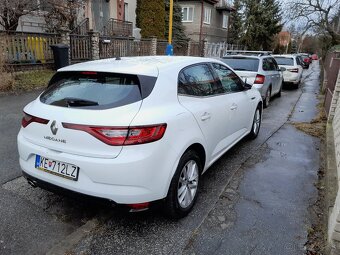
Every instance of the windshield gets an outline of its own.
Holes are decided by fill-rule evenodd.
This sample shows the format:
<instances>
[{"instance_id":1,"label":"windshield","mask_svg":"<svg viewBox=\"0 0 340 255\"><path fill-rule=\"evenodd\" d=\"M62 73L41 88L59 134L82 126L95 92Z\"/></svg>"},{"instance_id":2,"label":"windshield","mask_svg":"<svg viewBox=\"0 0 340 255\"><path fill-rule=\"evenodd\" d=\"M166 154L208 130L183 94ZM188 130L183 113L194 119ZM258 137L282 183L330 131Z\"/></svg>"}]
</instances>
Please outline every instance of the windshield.
<instances>
[{"instance_id":1,"label":"windshield","mask_svg":"<svg viewBox=\"0 0 340 255\"><path fill-rule=\"evenodd\" d=\"M52 79L49 86L41 96L40 101L46 104L64 107L107 108L117 107L136 102L142 100L139 84L139 78L135 75L119 74L92 72L59 72Z\"/></svg>"},{"instance_id":2,"label":"windshield","mask_svg":"<svg viewBox=\"0 0 340 255\"><path fill-rule=\"evenodd\" d=\"M226 63L228 65L232 68L237 71L252 71L256 72L258 71L259 63L259 59L254 58L238 57L227 57L222 59L222 62Z\"/></svg>"},{"instance_id":3,"label":"windshield","mask_svg":"<svg viewBox=\"0 0 340 255\"><path fill-rule=\"evenodd\" d=\"M285 57L274 57L278 65L285 65L294 66L294 60L293 58Z\"/></svg>"}]
</instances>

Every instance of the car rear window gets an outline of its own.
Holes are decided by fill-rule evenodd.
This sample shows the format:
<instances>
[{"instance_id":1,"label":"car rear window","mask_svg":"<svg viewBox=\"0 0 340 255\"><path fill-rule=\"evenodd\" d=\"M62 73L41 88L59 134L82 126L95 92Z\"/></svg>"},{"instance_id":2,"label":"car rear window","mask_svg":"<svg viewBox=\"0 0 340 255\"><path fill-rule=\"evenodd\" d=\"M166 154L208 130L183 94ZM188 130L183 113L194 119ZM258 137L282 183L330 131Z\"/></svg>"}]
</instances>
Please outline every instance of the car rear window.
<instances>
[{"instance_id":1,"label":"car rear window","mask_svg":"<svg viewBox=\"0 0 340 255\"><path fill-rule=\"evenodd\" d=\"M278 65L285 65L294 66L294 60L293 58L285 57L275 57L275 59Z\"/></svg>"},{"instance_id":2,"label":"car rear window","mask_svg":"<svg viewBox=\"0 0 340 255\"><path fill-rule=\"evenodd\" d=\"M142 96L139 79L137 75L108 73L92 72L60 72L53 77L48 87L40 97L41 102L50 105L65 107L98 108L110 108L117 107L133 103L142 100Z\"/></svg>"},{"instance_id":3,"label":"car rear window","mask_svg":"<svg viewBox=\"0 0 340 255\"><path fill-rule=\"evenodd\" d=\"M227 57L229 58L224 58L221 60L232 68L237 71L252 71L256 72L258 71L259 63L259 59L254 58L238 57Z\"/></svg>"}]
</instances>

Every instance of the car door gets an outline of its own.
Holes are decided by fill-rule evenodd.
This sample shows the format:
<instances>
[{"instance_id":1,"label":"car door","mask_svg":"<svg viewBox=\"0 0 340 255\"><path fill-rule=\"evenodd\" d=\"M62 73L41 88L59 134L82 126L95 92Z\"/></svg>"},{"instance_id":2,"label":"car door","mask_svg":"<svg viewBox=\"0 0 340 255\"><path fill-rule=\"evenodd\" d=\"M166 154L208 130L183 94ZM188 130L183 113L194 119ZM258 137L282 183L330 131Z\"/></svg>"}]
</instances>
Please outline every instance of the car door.
<instances>
[{"instance_id":1,"label":"car door","mask_svg":"<svg viewBox=\"0 0 340 255\"><path fill-rule=\"evenodd\" d=\"M228 134L228 126L231 120L228 114L228 108L223 96L224 91L216 79L209 63L203 63L186 67L179 73L178 84L178 97L180 104L184 106L193 115L203 134L207 145L207 157L213 158L217 156L223 148L223 141Z\"/></svg>"},{"instance_id":2,"label":"car door","mask_svg":"<svg viewBox=\"0 0 340 255\"><path fill-rule=\"evenodd\" d=\"M274 59L272 58L268 58L269 68L271 73L272 81L273 91L274 93L272 94L275 94L279 92L281 85L280 72L278 71L278 67Z\"/></svg>"},{"instance_id":3,"label":"car door","mask_svg":"<svg viewBox=\"0 0 340 255\"><path fill-rule=\"evenodd\" d=\"M225 102L225 106L228 111L228 136L223 143L224 147L228 147L236 141L247 133L252 122L256 106L254 91L244 89L243 83L239 77L230 69L226 66L221 64L213 63L212 66L218 77L220 82L226 93L223 95L223 99Z\"/></svg>"},{"instance_id":4,"label":"car door","mask_svg":"<svg viewBox=\"0 0 340 255\"><path fill-rule=\"evenodd\" d=\"M264 58L262 68L265 73L266 81L267 85L272 87L272 95L274 95L275 94L277 89L276 86L275 76L275 72L272 68L271 61L270 63L270 58Z\"/></svg>"}]
</instances>

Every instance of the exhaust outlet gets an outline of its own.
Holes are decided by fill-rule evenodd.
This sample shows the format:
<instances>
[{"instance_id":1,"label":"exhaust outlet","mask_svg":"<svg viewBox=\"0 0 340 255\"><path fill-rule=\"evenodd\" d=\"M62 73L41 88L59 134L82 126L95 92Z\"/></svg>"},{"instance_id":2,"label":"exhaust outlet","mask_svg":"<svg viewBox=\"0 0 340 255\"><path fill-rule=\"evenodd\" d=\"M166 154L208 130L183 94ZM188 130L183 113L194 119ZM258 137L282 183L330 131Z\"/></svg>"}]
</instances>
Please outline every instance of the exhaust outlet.
<instances>
[{"instance_id":1,"label":"exhaust outlet","mask_svg":"<svg viewBox=\"0 0 340 255\"><path fill-rule=\"evenodd\" d=\"M28 184L29 184L34 188L38 187L37 186L37 183L34 181L30 179L27 179Z\"/></svg>"}]
</instances>

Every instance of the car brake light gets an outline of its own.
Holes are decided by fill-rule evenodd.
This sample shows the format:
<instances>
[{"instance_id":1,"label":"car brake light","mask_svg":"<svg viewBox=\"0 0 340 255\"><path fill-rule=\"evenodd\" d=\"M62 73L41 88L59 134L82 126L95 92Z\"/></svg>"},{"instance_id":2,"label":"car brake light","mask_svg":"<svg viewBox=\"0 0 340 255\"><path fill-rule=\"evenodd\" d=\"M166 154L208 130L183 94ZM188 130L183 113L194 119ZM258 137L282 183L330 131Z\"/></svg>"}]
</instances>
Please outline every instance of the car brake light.
<instances>
[{"instance_id":1,"label":"car brake light","mask_svg":"<svg viewBox=\"0 0 340 255\"><path fill-rule=\"evenodd\" d=\"M295 69L288 69L288 71L296 73L298 73L298 68L293 68Z\"/></svg>"},{"instance_id":2,"label":"car brake light","mask_svg":"<svg viewBox=\"0 0 340 255\"><path fill-rule=\"evenodd\" d=\"M98 72L85 71L83 72L81 72L81 74L88 75L96 75L97 73Z\"/></svg>"},{"instance_id":3,"label":"car brake light","mask_svg":"<svg viewBox=\"0 0 340 255\"><path fill-rule=\"evenodd\" d=\"M263 75L257 74L255 79L254 84L263 84L265 81L265 76Z\"/></svg>"},{"instance_id":4,"label":"car brake light","mask_svg":"<svg viewBox=\"0 0 340 255\"><path fill-rule=\"evenodd\" d=\"M153 142L161 139L165 132L167 124L152 125L148 126L126 127L113 127L91 126L74 124L66 123L62 123L63 127L69 129L80 130L88 133L95 137L101 141L109 145L116 146L128 145L141 144Z\"/></svg>"},{"instance_id":5,"label":"car brake light","mask_svg":"<svg viewBox=\"0 0 340 255\"><path fill-rule=\"evenodd\" d=\"M24 117L23 115L22 121L21 123L24 128L26 127L33 122L39 123L42 124L46 124L50 121L46 119L45 119L30 115L24 112Z\"/></svg>"}]
</instances>

